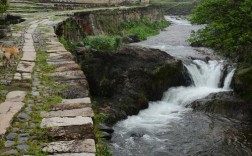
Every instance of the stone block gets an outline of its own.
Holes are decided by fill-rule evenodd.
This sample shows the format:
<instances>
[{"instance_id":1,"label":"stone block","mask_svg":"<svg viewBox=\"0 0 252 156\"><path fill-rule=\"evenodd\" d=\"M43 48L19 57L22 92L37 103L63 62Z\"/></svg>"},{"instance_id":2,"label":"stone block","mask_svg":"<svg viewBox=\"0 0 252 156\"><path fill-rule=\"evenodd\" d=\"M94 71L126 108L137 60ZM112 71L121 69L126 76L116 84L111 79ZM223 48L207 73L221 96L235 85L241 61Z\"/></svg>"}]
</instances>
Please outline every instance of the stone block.
<instances>
[{"instance_id":1,"label":"stone block","mask_svg":"<svg viewBox=\"0 0 252 156\"><path fill-rule=\"evenodd\" d=\"M86 79L85 75L84 74L81 70L76 70L78 71L71 71L57 72L49 74L47 74L53 78L53 79L65 81L63 80L81 79Z\"/></svg>"},{"instance_id":2,"label":"stone block","mask_svg":"<svg viewBox=\"0 0 252 156\"><path fill-rule=\"evenodd\" d=\"M92 124L88 124L88 125L68 126L58 127L53 127L45 129L47 130L46 135L58 141L66 141L73 140L90 139L95 139L95 136L93 132L93 126Z\"/></svg>"},{"instance_id":3,"label":"stone block","mask_svg":"<svg viewBox=\"0 0 252 156\"><path fill-rule=\"evenodd\" d=\"M23 61L35 61L36 59L36 52L34 51L24 51L23 53L23 57L20 59Z\"/></svg>"},{"instance_id":4,"label":"stone block","mask_svg":"<svg viewBox=\"0 0 252 156\"><path fill-rule=\"evenodd\" d=\"M35 65L35 63L33 62L22 61L18 64L17 69L17 71L23 73L32 73L33 69Z\"/></svg>"},{"instance_id":5,"label":"stone block","mask_svg":"<svg viewBox=\"0 0 252 156\"><path fill-rule=\"evenodd\" d=\"M85 103L90 104L91 102L90 98L88 97L84 98L80 98L72 99L63 99L62 102L63 103L71 104L76 103Z\"/></svg>"},{"instance_id":6,"label":"stone block","mask_svg":"<svg viewBox=\"0 0 252 156\"><path fill-rule=\"evenodd\" d=\"M62 110L78 109L82 108L91 107L91 103L60 103L62 104L57 104L52 106L51 110L55 111Z\"/></svg>"},{"instance_id":7,"label":"stone block","mask_svg":"<svg viewBox=\"0 0 252 156\"><path fill-rule=\"evenodd\" d=\"M13 92L9 92L6 96L6 100L5 101L17 102L21 102L25 99L26 93L25 91L11 91Z\"/></svg>"},{"instance_id":8,"label":"stone block","mask_svg":"<svg viewBox=\"0 0 252 156\"><path fill-rule=\"evenodd\" d=\"M95 156L95 154L93 153L63 153L65 154L61 154L47 155L50 156Z\"/></svg>"},{"instance_id":9,"label":"stone block","mask_svg":"<svg viewBox=\"0 0 252 156\"><path fill-rule=\"evenodd\" d=\"M43 153L44 152L53 153L83 153L85 152L90 153L94 153L96 152L95 145L95 141L92 139L87 139L85 140L81 140L65 141L61 141L49 143L45 145L46 146L42 148Z\"/></svg>"},{"instance_id":10,"label":"stone block","mask_svg":"<svg viewBox=\"0 0 252 156\"><path fill-rule=\"evenodd\" d=\"M0 136L4 135L9 127L11 126L11 123L13 119L14 115L20 111L24 105L24 103L22 102L18 102L6 101L8 102L1 103L0 106Z\"/></svg>"},{"instance_id":11,"label":"stone block","mask_svg":"<svg viewBox=\"0 0 252 156\"><path fill-rule=\"evenodd\" d=\"M80 68L78 64L74 63L72 64L65 64L56 66L56 67L55 71L58 72L69 71L80 70Z\"/></svg>"},{"instance_id":12,"label":"stone block","mask_svg":"<svg viewBox=\"0 0 252 156\"><path fill-rule=\"evenodd\" d=\"M15 81L19 81L23 78L21 78L21 74L19 73L15 73L14 78Z\"/></svg>"},{"instance_id":13,"label":"stone block","mask_svg":"<svg viewBox=\"0 0 252 156\"><path fill-rule=\"evenodd\" d=\"M73 117L78 116L89 117L93 117L94 115L92 108L88 107L79 109L65 110L52 111L48 112L41 112L41 116L49 118L54 117Z\"/></svg>"},{"instance_id":14,"label":"stone block","mask_svg":"<svg viewBox=\"0 0 252 156\"><path fill-rule=\"evenodd\" d=\"M69 118L71 117L60 117L46 118L42 119L42 121L40 127L43 128L53 127L68 126L82 125L86 125L93 124L92 118L88 117L76 116L78 117Z\"/></svg>"}]
</instances>

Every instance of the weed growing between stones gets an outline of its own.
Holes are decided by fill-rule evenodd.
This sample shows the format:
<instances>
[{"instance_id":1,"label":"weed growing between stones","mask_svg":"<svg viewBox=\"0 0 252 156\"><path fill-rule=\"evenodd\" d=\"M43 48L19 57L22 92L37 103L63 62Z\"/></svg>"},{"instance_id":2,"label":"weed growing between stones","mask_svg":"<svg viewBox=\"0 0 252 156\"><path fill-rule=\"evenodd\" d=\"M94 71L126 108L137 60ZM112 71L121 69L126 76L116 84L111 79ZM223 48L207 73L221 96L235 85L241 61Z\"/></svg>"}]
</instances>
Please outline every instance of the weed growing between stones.
<instances>
[{"instance_id":1,"label":"weed growing between stones","mask_svg":"<svg viewBox=\"0 0 252 156\"><path fill-rule=\"evenodd\" d=\"M108 117L108 115L104 113L99 113L98 109L97 104L96 105L94 101L93 103L93 109L95 114L94 119L94 130L96 142L96 155L99 156L112 156L112 154L107 144L104 140L105 139L101 137L101 132L99 128L99 124L105 121Z\"/></svg>"}]
</instances>

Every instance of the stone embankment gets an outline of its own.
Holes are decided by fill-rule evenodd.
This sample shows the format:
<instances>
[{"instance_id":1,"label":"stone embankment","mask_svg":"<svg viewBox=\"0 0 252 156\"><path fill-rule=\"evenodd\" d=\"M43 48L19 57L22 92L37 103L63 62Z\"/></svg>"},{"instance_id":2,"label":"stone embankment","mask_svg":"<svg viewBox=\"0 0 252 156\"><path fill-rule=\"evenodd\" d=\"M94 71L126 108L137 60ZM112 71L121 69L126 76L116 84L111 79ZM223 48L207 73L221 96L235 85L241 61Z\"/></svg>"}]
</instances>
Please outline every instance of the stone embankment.
<instances>
[{"instance_id":1,"label":"stone embankment","mask_svg":"<svg viewBox=\"0 0 252 156\"><path fill-rule=\"evenodd\" d=\"M6 96L0 106L0 155L36 155L36 152L47 155L62 155L95 156L96 151L95 142L95 138L93 128L93 121L94 113L91 107L92 106L89 94L89 90L85 75L78 65L74 61L70 52L66 50L62 44L58 40L54 32L53 26L46 24L49 22L46 18L42 20L34 20L26 24L30 26L23 32L19 33L13 32L13 36L18 36L23 41L22 48L22 55L16 67L13 63L11 68L7 69L1 66L1 79L8 77L9 82L0 86L6 89L4 93L1 89L1 97ZM47 107L47 101L52 95L51 87L64 86L64 88L58 90L58 95L65 99L58 101L53 98L51 99L56 101ZM46 57L46 63L48 68L53 68L51 72L44 73L43 70L45 70L38 57L41 53L39 46L45 51ZM52 86L47 85L48 78L53 82ZM45 29L51 31L43 31Z\"/></svg>"}]
</instances>

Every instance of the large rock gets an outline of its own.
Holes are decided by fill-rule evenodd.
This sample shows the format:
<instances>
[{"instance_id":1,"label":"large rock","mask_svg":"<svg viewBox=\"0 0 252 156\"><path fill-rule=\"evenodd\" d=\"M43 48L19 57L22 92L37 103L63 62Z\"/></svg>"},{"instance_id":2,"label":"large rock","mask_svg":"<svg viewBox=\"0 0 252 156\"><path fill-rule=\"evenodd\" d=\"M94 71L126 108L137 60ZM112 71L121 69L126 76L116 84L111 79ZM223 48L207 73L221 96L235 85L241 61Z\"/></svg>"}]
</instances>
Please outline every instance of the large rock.
<instances>
[{"instance_id":1,"label":"large rock","mask_svg":"<svg viewBox=\"0 0 252 156\"><path fill-rule=\"evenodd\" d=\"M95 96L110 98L110 102L100 102L101 104L100 109L110 114L109 123L113 123L130 115L137 114L140 110L148 107L148 101L158 100L162 98L163 92L167 90L169 87L176 86L185 85L186 81L183 75L183 66L181 61L176 60L166 53L159 50L153 49L143 48L135 46L124 46L115 53L111 52L95 51L84 55L82 59L82 67L84 70L88 80L91 94Z\"/></svg>"},{"instance_id":2,"label":"large rock","mask_svg":"<svg viewBox=\"0 0 252 156\"><path fill-rule=\"evenodd\" d=\"M252 67L250 65L246 66L242 66L240 65L237 69L234 75L233 83L234 87L234 92L238 95L242 97L249 102L252 103Z\"/></svg>"},{"instance_id":3,"label":"large rock","mask_svg":"<svg viewBox=\"0 0 252 156\"><path fill-rule=\"evenodd\" d=\"M201 111L211 113L219 114L227 117L236 119L244 121L252 121L252 105L248 103L243 100L238 98L233 95L233 92L221 92L219 93L213 93L206 97L202 99L197 100L187 106L188 107L190 107L194 109L194 111Z\"/></svg>"}]
</instances>

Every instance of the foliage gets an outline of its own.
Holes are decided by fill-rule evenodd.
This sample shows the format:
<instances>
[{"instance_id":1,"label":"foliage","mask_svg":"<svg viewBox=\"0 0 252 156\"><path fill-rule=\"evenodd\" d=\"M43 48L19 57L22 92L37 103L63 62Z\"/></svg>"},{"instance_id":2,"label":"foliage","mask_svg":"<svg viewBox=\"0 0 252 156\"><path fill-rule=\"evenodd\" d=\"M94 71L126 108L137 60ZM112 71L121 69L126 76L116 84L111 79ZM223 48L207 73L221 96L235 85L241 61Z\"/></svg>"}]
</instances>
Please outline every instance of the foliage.
<instances>
[{"instance_id":1,"label":"foliage","mask_svg":"<svg viewBox=\"0 0 252 156\"><path fill-rule=\"evenodd\" d=\"M122 42L122 38L119 36L109 36L103 35L99 35L97 36L88 36L83 40L85 41L83 41L85 45L89 45L93 48L101 50L107 50L111 51L112 49L112 51L117 49L117 48L121 46Z\"/></svg>"},{"instance_id":2,"label":"foliage","mask_svg":"<svg viewBox=\"0 0 252 156\"><path fill-rule=\"evenodd\" d=\"M1 0L0 3L0 13L5 13L9 7L9 4L7 0Z\"/></svg>"},{"instance_id":3,"label":"foliage","mask_svg":"<svg viewBox=\"0 0 252 156\"><path fill-rule=\"evenodd\" d=\"M73 43L66 39L62 36L62 37L59 38L60 43L62 43L67 50L72 51L74 51L72 50L76 48L76 43Z\"/></svg>"},{"instance_id":4,"label":"foliage","mask_svg":"<svg viewBox=\"0 0 252 156\"><path fill-rule=\"evenodd\" d=\"M152 22L152 21L148 19L144 19L142 20L134 21L124 22L120 23L119 28L119 30L124 32L125 34L130 35L136 35L138 36L140 40L145 40L150 36L156 35L158 34L160 29L167 27L169 24L169 22L165 20L160 21L156 21Z\"/></svg>"},{"instance_id":5,"label":"foliage","mask_svg":"<svg viewBox=\"0 0 252 156\"><path fill-rule=\"evenodd\" d=\"M252 62L252 29L251 31L252 23L252 0L239 0L241 1L233 0L204 0L193 10L193 14L191 18L191 22L198 24L207 24L204 28L195 33L191 36L190 41L196 44L214 48L218 50L223 54L232 58L240 59L238 61Z\"/></svg>"}]
</instances>

